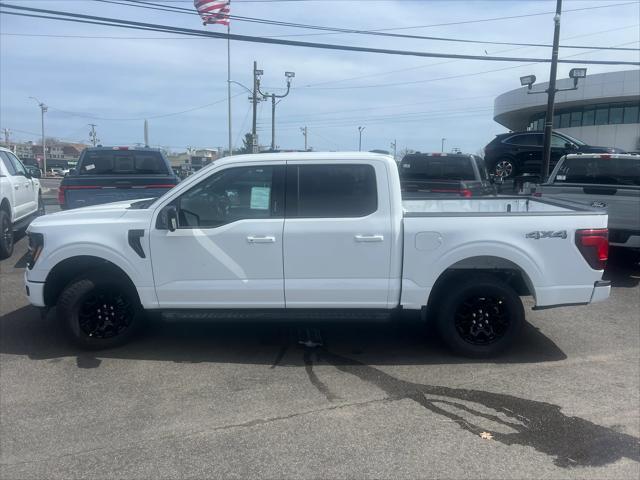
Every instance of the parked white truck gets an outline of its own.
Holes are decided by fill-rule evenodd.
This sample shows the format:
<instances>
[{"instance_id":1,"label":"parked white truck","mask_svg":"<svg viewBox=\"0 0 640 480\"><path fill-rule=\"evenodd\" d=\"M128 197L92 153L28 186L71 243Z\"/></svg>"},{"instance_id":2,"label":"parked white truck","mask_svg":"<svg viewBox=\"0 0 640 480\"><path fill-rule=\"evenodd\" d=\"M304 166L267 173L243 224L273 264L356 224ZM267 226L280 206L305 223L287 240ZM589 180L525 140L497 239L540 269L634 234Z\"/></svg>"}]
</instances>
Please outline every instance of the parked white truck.
<instances>
[{"instance_id":1,"label":"parked white truck","mask_svg":"<svg viewBox=\"0 0 640 480\"><path fill-rule=\"evenodd\" d=\"M56 305L59 318L75 341L86 348L112 347L129 339L140 325L144 311L158 311L170 316L207 318L342 319L389 317L402 310L424 311L426 319L433 319L443 339L455 352L478 357L493 355L512 343L525 319L520 295L533 295L537 308L598 302L609 297L610 284L601 280L608 250L606 213L583 206L523 198L461 198L402 201L397 165L390 156L366 153L284 153L240 156L220 160L179 184L160 198L87 207L38 218L29 228L31 257L25 275L27 295L34 306L49 307Z\"/></svg>"},{"instance_id":2,"label":"parked white truck","mask_svg":"<svg viewBox=\"0 0 640 480\"><path fill-rule=\"evenodd\" d=\"M26 228L27 224L37 215L44 213L44 205L41 195L41 188L38 179L33 178L18 158L9 149L0 147L0 260L12 256L14 241L14 235L16 231Z\"/></svg>"}]
</instances>

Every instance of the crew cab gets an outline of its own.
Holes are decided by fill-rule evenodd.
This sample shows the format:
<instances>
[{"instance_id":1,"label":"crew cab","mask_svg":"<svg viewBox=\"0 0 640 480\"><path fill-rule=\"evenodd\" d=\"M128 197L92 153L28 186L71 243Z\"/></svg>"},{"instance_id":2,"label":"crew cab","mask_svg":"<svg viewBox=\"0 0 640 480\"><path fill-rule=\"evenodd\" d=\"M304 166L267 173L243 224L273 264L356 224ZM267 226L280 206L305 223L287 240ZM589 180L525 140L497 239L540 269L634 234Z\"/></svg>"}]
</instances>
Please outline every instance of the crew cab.
<instances>
[{"instance_id":1,"label":"crew cab","mask_svg":"<svg viewBox=\"0 0 640 480\"><path fill-rule=\"evenodd\" d=\"M640 155L634 154L575 154L562 157L545 184L538 185L535 196L553 199L565 199L590 205L592 207L606 210L608 214L609 241L612 246L640 250Z\"/></svg>"},{"instance_id":2,"label":"crew cab","mask_svg":"<svg viewBox=\"0 0 640 480\"><path fill-rule=\"evenodd\" d=\"M81 154L76 167L68 172L61 181L58 193L58 199L61 209L69 209L124 200L131 200L159 196L175 186L179 181L161 150L145 147L140 148L122 147L98 147L85 148Z\"/></svg>"},{"instance_id":3,"label":"crew cab","mask_svg":"<svg viewBox=\"0 0 640 480\"><path fill-rule=\"evenodd\" d=\"M399 173L403 198L421 198L425 197L458 195L464 197L492 195L497 193L493 178L489 176L483 160L475 155L439 153L413 153L405 155L399 164Z\"/></svg>"},{"instance_id":4,"label":"crew cab","mask_svg":"<svg viewBox=\"0 0 640 480\"><path fill-rule=\"evenodd\" d=\"M57 314L74 341L87 348L110 347L127 341L141 325L142 313L154 311L177 318L198 318L353 319L393 318L403 310L422 312L425 319L432 320L446 343L458 353L481 358L498 353L515 339L525 319L520 295L533 295L537 308L598 302L609 297L610 284L601 280L608 250L606 213L584 206L518 197L402 199L398 169L391 156L368 153L281 153L237 156L220 160L196 173L159 198L106 204L56 213L39 218L28 228L31 255L24 275L29 302L38 307L57 307Z\"/></svg>"},{"instance_id":5,"label":"crew cab","mask_svg":"<svg viewBox=\"0 0 640 480\"><path fill-rule=\"evenodd\" d=\"M25 228L34 217L44 213L44 204L42 200L40 184L38 180L32 176L15 154L8 149L0 147L0 260L9 257L13 254L14 238L15 232Z\"/></svg>"}]
</instances>

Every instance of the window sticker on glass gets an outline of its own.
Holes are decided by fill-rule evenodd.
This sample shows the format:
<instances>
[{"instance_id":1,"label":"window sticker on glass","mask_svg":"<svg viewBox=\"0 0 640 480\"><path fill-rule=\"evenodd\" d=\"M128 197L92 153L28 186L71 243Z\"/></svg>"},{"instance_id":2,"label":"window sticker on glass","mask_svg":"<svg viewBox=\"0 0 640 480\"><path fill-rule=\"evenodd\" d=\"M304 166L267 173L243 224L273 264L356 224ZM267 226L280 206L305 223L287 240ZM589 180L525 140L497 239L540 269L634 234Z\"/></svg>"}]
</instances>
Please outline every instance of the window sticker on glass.
<instances>
[{"instance_id":1,"label":"window sticker on glass","mask_svg":"<svg viewBox=\"0 0 640 480\"><path fill-rule=\"evenodd\" d=\"M95 168L95 165L94 164L90 164L85 166L85 170L91 170Z\"/></svg>"},{"instance_id":2,"label":"window sticker on glass","mask_svg":"<svg viewBox=\"0 0 640 480\"><path fill-rule=\"evenodd\" d=\"M412 166L411 165L407 163L408 164L404 164L402 165L403 167L404 168L408 169Z\"/></svg>"},{"instance_id":3,"label":"window sticker on glass","mask_svg":"<svg viewBox=\"0 0 640 480\"><path fill-rule=\"evenodd\" d=\"M250 209L267 210L269 209L270 191L270 187L251 187Z\"/></svg>"},{"instance_id":4,"label":"window sticker on glass","mask_svg":"<svg viewBox=\"0 0 640 480\"><path fill-rule=\"evenodd\" d=\"M562 175L558 174L556 177L556 180L561 181L565 181L566 179L566 175Z\"/></svg>"}]
</instances>

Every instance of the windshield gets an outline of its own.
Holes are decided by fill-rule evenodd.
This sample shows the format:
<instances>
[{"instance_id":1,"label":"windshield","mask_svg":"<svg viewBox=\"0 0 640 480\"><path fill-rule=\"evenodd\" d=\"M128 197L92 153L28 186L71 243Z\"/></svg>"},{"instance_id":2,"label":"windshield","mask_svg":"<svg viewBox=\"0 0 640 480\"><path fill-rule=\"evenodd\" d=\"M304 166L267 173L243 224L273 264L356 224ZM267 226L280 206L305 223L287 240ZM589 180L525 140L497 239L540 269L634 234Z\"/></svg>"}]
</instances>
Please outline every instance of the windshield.
<instances>
[{"instance_id":1,"label":"windshield","mask_svg":"<svg viewBox=\"0 0 640 480\"><path fill-rule=\"evenodd\" d=\"M400 179L419 180L475 180L475 175L470 157L465 156L438 156L414 155L405 157L400 164Z\"/></svg>"},{"instance_id":2,"label":"windshield","mask_svg":"<svg viewBox=\"0 0 640 480\"><path fill-rule=\"evenodd\" d=\"M132 174L167 174L168 172L166 164L160 152L151 151L105 150L103 151L97 151L87 152L82 159L79 171L79 175L109 175Z\"/></svg>"},{"instance_id":3,"label":"windshield","mask_svg":"<svg viewBox=\"0 0 640 480\"><path fill-rule=\"evenodd\" d=\"M575 158L567 158L560 167L555 178L555 182L564 183L611 184L612 185L640 185L640 157L628 158L587 157L583 156Z\"/></svg>"}]
</instances>

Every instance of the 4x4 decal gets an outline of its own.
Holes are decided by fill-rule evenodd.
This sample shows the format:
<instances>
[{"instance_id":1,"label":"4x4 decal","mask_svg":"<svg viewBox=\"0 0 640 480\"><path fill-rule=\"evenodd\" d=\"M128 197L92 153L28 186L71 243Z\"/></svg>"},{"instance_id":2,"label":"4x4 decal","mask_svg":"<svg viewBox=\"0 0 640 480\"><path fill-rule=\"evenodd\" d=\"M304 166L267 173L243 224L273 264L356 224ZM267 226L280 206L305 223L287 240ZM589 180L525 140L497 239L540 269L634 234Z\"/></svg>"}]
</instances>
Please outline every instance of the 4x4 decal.
<instances>
[{"instance_id":1,"label":"4x4 decal","mask_svg":"<svg viewBox=\"0 0 640 480\"><path fill-rule=\"evenodd\" d=\"M537 239L554 238L558 238L567 239L567 234L566 229L561 231L536 231L528 233L524 236L527 238Z\"/></svg>"}]
</instances>

